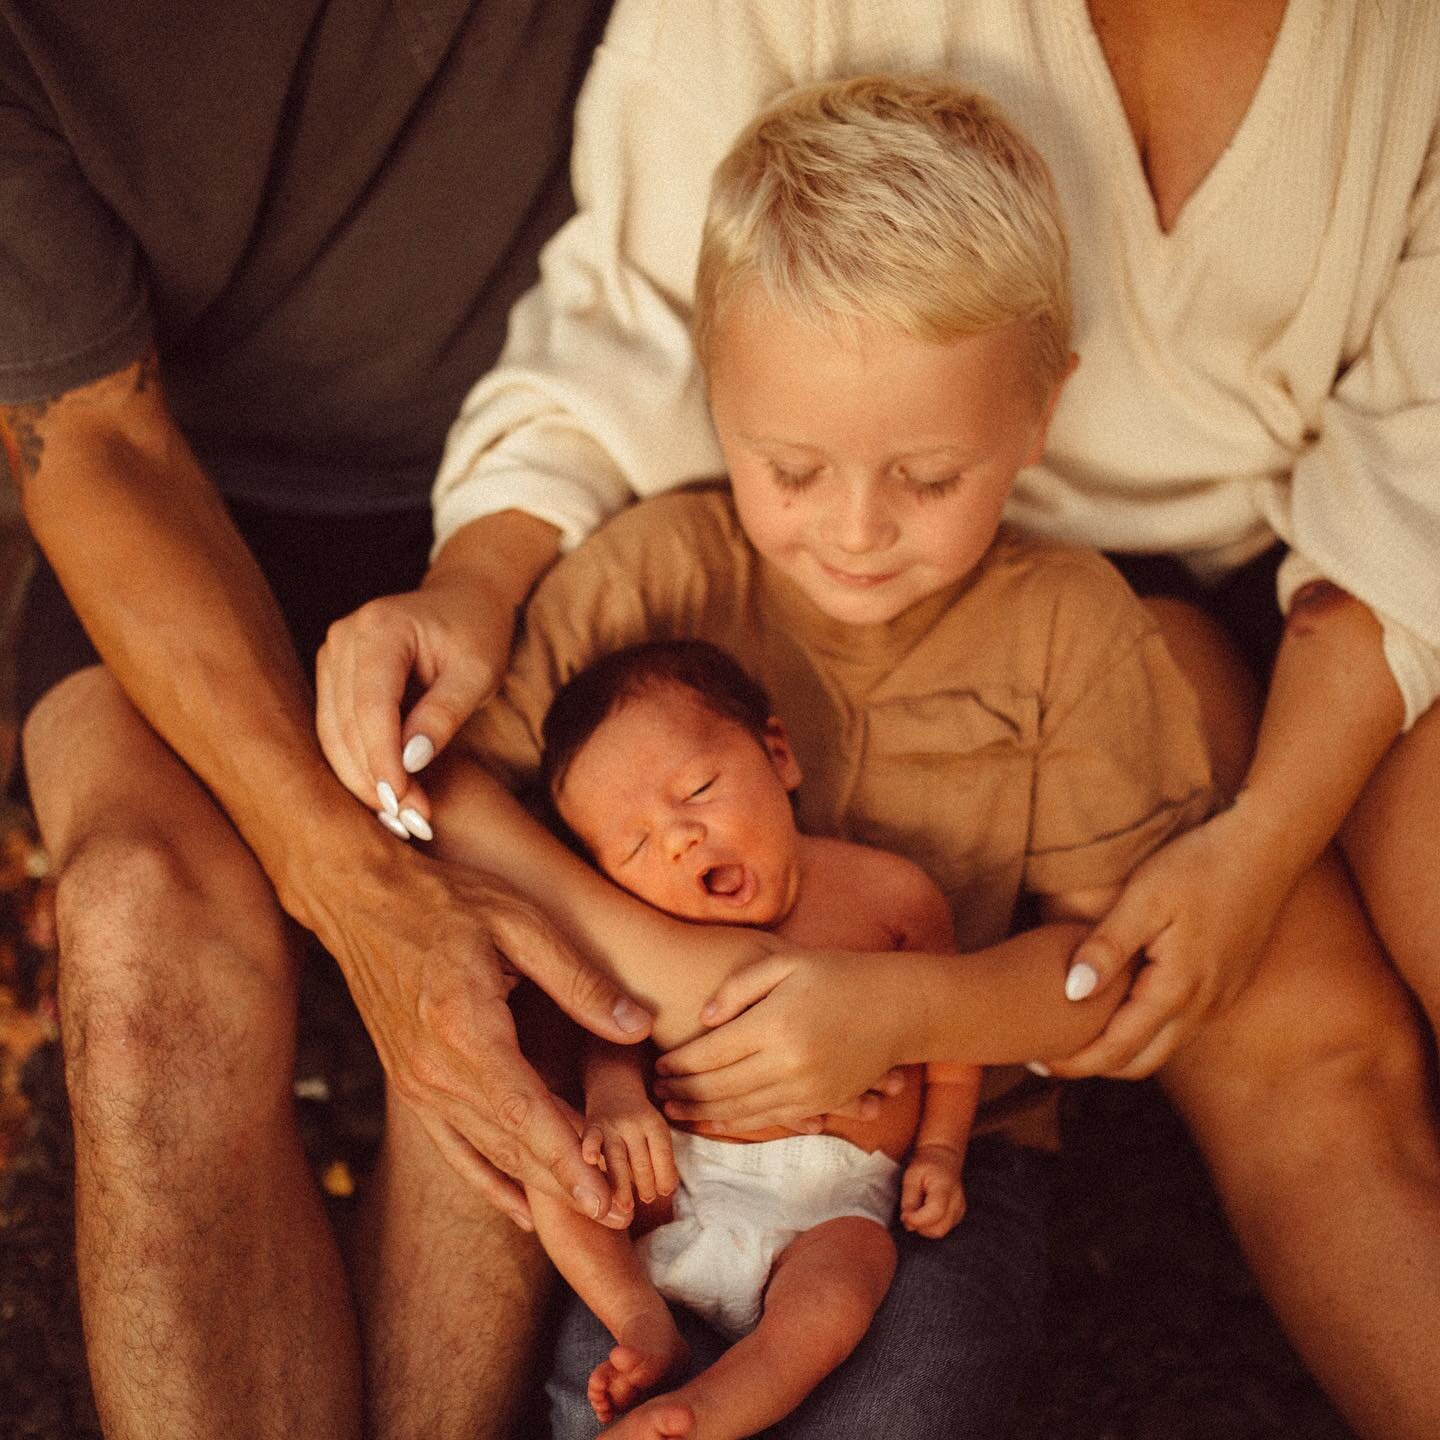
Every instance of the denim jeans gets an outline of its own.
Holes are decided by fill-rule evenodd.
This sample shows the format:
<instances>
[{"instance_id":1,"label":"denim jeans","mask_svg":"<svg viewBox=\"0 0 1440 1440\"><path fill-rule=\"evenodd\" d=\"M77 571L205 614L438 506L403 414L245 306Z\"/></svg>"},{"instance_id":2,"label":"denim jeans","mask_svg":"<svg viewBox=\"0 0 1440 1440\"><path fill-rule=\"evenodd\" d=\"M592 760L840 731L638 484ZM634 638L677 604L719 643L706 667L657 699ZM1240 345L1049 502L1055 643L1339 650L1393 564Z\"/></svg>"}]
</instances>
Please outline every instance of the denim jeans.
<instances>
[{"instance_id":1,"label":"denim jeans","mask_svg":"<svg viewBox=\"0 0 1440 1440\"><path fill-rule=\"evenodd\" d=\"M764 1434L778 1440L865 1440L886 1434L911 1440L1000 1440L1012 1405L1023 1360L1039 1339L1047 1277L1045 1214L1053 1183L1054 1158L990 1135L971 1144L964 1175L968 1212L946 1238L935 1242L896 1231L899 1260L893 1284L865 1336L846 1363L825 1379L796 1411ZM560 1324L553 1372L548 1384L553 1440L591 1440L601 1430L585 1398L585 1381L614 1343L583 1303L571 1296ZM692 1373L708 1366L726 1347L725 1340L687 1311L676 1309L677 1322L692 1351Z\"/></svg>"}]
</instances>

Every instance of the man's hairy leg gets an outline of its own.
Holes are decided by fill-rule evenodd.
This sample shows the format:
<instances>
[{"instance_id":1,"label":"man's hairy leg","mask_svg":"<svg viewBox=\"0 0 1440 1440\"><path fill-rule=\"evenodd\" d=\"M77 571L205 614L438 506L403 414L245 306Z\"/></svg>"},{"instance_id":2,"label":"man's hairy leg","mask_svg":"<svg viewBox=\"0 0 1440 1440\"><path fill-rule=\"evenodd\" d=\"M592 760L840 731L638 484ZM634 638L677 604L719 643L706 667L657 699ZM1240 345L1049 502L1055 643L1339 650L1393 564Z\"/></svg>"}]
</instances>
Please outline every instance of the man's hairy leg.
<instances>
[{"instance_id":1,"label":"man's hairy leg","mask_svg":"<svg viewBox=\"0 0 1440 1440\"><path fill-rule=\"evenodd\" d=\"M553 1275L538 1243L467 1184L444 1158L416 1116L389 1090L385 1139L363 1206L351 1267L361 1313L366 1363L366 1433L387 1440L424 1436L428 1440L500 1440L542 1400L532 1366Z\"/></svg>"},{"instance_id":2,"label":"man's hairy leg","mask_svg":"<svg viewBox=\"0 0 1440 1440\"><path fill-rule=\"evenodd\" d=\"M1367 929L1344 870L1331 854L1303 879L1284 911L1252 982L1234 1004L1179 1052L1160 1076L1203 1150L1237 1236L1294 1345L1358 1433L1376 1440L1418 1440L1440 1434L1440 1334L1424 1319L1440 1312L1440 1149L1427 1089L1424 1051L1412 1006Z\"/></svg>"},{"instance_id":3,"label":"man's hairy leg","mask_svg":"<svg viewBox=\"0 0 1440 1440\"><path fill-rule=\"evenodd\" d=\"M99 1413L111 1440L164 1432L168 1437L355 1436L359 1429L359 1353L343 1267L297 1137L291 1092L296 998L294 959L279 910L259 869L207 795L131 707L106 671L96 668L73 676L50 692L27 721L23 745L40 830L57 868L62 1031L76 1147L77 1262L88 1354Z\"/></svg>"}]
</instances>

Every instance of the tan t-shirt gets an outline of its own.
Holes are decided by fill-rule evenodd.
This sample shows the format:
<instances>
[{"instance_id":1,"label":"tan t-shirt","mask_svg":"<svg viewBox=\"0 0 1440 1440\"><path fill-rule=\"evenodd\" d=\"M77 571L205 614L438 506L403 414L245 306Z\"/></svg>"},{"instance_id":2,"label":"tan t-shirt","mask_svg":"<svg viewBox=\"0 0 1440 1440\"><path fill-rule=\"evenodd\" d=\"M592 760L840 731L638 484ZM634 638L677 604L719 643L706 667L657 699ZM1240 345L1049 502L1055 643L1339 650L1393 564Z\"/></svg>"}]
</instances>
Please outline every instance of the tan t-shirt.
<instances>
[{"instance_id":1,"label":"tan t-shirt","mask_svg":"<svg viewBox=\"0 0 1440 1440\"><path fill-rule=\"evenodd\" d=\"M530 602L507 679L496 699L463 731L463 742L517 789L533 779L538 765L540 725L557 688L594 658L641 639L702 638L727 649L764 684L791 737L804 777L796 799L801 830L860 841L907 855L930 873L950 901L959 950L981 949L1010 934L1019 900L1115 884L1170 836L1202 818L1210 804L1209 771L1195 700L1148 615L1113 568L1094 552L1003 531L975 572L883 625L855 626L833 621L755 554L742 532L726 487L703 487L646 500L615 518L549 572Z\"/></svg>"}]
</instances>

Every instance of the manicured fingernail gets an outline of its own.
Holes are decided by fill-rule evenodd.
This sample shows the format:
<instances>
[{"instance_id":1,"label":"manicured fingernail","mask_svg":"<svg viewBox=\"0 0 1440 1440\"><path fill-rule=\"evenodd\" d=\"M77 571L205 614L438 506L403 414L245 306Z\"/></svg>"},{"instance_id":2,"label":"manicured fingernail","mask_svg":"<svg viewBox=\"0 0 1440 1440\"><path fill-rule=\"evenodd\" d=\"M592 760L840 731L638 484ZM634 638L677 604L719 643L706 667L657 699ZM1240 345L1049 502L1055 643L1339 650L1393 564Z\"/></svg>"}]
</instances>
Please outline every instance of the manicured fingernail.
<instances>
[{"instance_id":1,"label":"manicured fingernail","mask_svg":"<svg viewBox=\"0 0 1440 1440\"><path fill-rule=\"evenodd\" d=\"M433 839L433 830L429 823L417 810L407 807L400 812L398 817L403 827L413 836L423 841L429 841Z\"/></svg>"},{"instance_id":2,"label":"manicured fingernail","mask_svg":"<svg viewBox=\"0 0 1440 1440\"><path fill-rule=\"evenodd\" d=\"M1036 1075L1045 1078L1049 1078L1052 1072L1049 1067L1042 1062L1037 1061L1026 1062L1025 1068Z\"/></svg>"},{"instance_id":3,"label":"manicured fingernail","mask_svg":"<svg viewBox=\"0 0 1440 1440\"><path fill-rule=\"evenodd\" d=\"M435 749L431 740L423 734L416 734L406 744L402 753L402 765L407 773L414 774L423 769L434 757Z\"/></svg>"},{"instance_id":4,"label":"manicured fingernail","mask_svg":"<svg viewBox=\"0 0 1440 1440\"><path fill-rule=\"evenodd\" d=\"M377 796L384 811L391 817L397 817L399 812L398 801L394 790L388 781L381 780L377 785Z\"/></svg>"},{"instance_id":5,"label":"manicured fingernail","mask_svg":"<svg viewBox=\"0 0 1440 1440\"><path fill-rule=\"evenodd\" d=\"M384 827L399 838L406 841L410 839L410 833L399 819L385 812L377 812L377 818Z\"/></svg>"},{"instance_id":6,"label":"manicured fingernail","mask_svg":"<svg viewBox=\"0 0 1440 1440\"><path fill-rule=\"evenodd\" d=\"M613 1007L612 1014L620 1029L626 1033L634 1033L644 1030L650 1018L647 1012L629 998L622 996Z\"/></svg>"},{"instance_id":7,"label":"manicured fingernail","mask_svg":"<svg viewBox=\"0 0 1440 1440\"><path fill-rule=\"evenodd\" d=\"M581 1185L576 1185L572 1191L572 1197L577 1201L584 1212L592 1218L599 1219L606 1207L606 1202L601 1196Z\"/></svg>"},{"instance_id":8,"label":"manicured fingernail","mask_svg":"<svg viewBox=\"0 0 1440 1440\"><path fill-rule=\"evenodd\" d=\"M1075 1001L1083 1000L1095 990L1099 978L1095 969L1086 962L1078 962L1069 969L1065 984L1065 993L1068 1000Z\"/></svg>"}]
</instances>

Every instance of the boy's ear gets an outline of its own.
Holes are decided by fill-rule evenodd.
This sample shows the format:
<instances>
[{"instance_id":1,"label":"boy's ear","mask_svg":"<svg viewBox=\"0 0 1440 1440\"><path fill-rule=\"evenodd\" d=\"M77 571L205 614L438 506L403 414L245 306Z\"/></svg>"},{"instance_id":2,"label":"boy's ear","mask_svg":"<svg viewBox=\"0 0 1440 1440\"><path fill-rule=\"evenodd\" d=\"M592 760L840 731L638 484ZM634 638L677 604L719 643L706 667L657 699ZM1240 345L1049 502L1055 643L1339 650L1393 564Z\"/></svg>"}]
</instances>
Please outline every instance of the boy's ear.
<instances>
[{"instance_id":1,"label":"boy's ear","mask_svg":"<svg viewBox=\"0 0 1440 1440\"><path fill-rule=\"evenodd\" d=\"M764 745L776 774L787 791L794 791L801 782L801 772L782 722L773 716L767 721L764 740Z\"/></svg>"},{"instance_id":2,"label":"boy's ear","mask_svg":"<svg viewBox=\"0 0 1440 1440\"><path fill-rule=\"evenodd\" d=\"M1045 401L1030 450L1022 464L1026 466L1038 463L1043 456L1049 428L1059 399L1067 382L1078 366L1080 357L1071 351L1065 369L1053 384Z\"/></svg>"}]
</instances>

